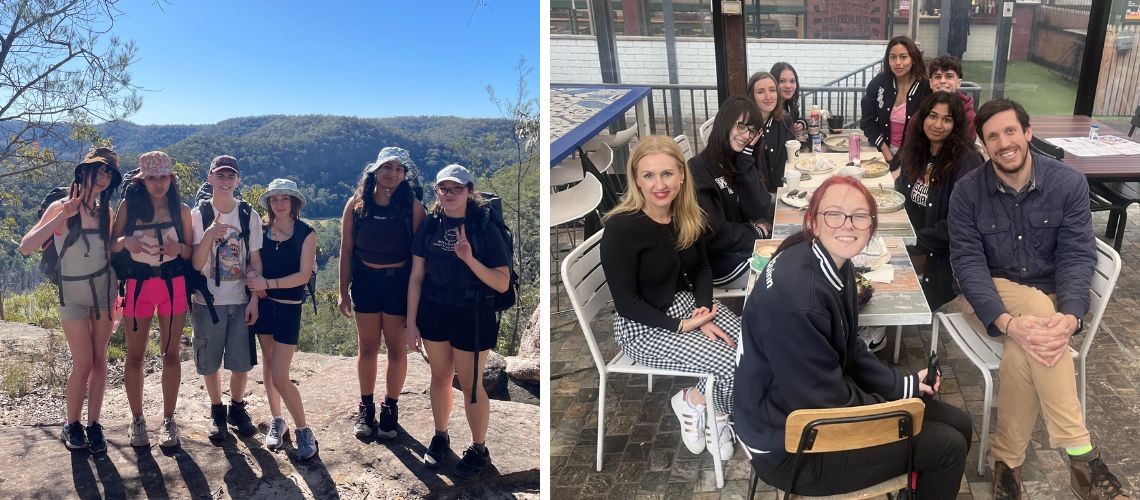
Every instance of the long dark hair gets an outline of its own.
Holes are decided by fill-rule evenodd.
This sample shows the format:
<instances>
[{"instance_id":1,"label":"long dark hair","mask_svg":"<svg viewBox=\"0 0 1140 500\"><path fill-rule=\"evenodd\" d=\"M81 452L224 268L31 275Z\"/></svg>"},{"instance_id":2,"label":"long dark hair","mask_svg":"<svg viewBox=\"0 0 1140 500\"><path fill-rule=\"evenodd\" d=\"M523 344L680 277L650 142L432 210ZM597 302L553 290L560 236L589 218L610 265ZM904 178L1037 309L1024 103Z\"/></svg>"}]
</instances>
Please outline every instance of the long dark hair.
<instances>
[{"instance_id":1,"label":"long dark hair","mask_svg":"<svg viewBox=\"0 0 1140 500\"><path fill-rule=\"evenodd\" d=\"M797 72L793 66L786 62L777 62L771 68L769 72L775 79L777 84L777 89L779 89L779 80L782 74L786 70L791 70L796 81L796 89L793 93L792 97L784 101L784 108L796 119L800 118L799 104L801 83Z\"/></svg>"},{"instance_id":2,"label":"long dark hair","mask_svg":"<svg viewBox=\"0 0 1140 500\"><path fill-rule=\"evenodd\" d=\"M80 210L85 210L91 196L91 187L95 181L97 168L111 168L98 164L86 164L75 176L70 187L69 199L82 198L84 207ZM111 233L110 198L113 190L111 186L99 193L98 209L99 235L105 243L108 259L110 255L110 247ZM75 244L81 235L82 223L82 216L80 212L67 219L68 235L64 238L63 249Z\"/></svg>"},{"instance_id":3,"label":"long dark hair","mask_svg":"<svg viewBox=\"0 0 1140 500\"><path fill-rule=\"evenodd\" d=\"M365 172L359 181L353 196L353 212L358 217L367 217L374 213L378 205L375 201L373 195L376 188L375 170ZM408 180L404 179L398 185L389 202L395 206L410 209L415 197Z\"/></svg>"},{"instance_id":4,"label":"long dark hair","mask_svg":"<svg viewBox=\"0 0 1140 500\"><path fill-rule=\"evenodd\" d=\"M145 185L145 178L136 175L130 182L125 191L124 200L128 218L124 234L129 235L132 231L136 221L144 223L153 221L155 214L155 209ZM177 181L176 177L171 173L169 186L165 196L173 224L182 239L181 203Z\"/></svg>"},{"instance_id":5,"label":"long dark hair","mask_svg":"<svg viewBox=\"0 0 1140 500\"><path fill-rule=\"evenodd\" d=\"M722 104L715 118L709 137L709 143L700 154L711 163L720 166L726 173L727 181L731 182L737 173L734 159L737 153L730 147L730 136L733 132L737 119L743 115L745 124L759 129L763 127L760 110L749 100L740 96L732 96Z\"/></svg>"},{"instance_id":6,"label":"long dark hair","mask_svg":"<svg viewBox=\"0 0 1140 500\"><path fill-rule=\"evenodd\" d=\"M919 81L928 80L929 78L921 52L915 42L909 36L901 35L893 38L889 41L885 50L882 63L883 65L882 72L893 75L889 61L890 50L897 45L903 45L908 52L912 63L909 73L914 81Z\"/></svg>"},{"instance_id":7,"label":"long dark hair","mask_svg":"<svg viewBox=\"0 0 1140 500\"><path fill-rule=\"evenodd\" d=\"M933 164L931 179L931 185L936 185L953 171L957 162L962 155L971 151L972 143L966 136L967 121L964 103L956 93L936 92L923 102L911 120L906 133L906 138L899 153L899 160L904 174L912 181L924 175L925 166L929 163ZM953 130L943 142L937 155L931 155L931 143L924 130L924 121L938 103L947 105L953 120Z\"/></svg>"},{"instance_id":8,"label":"long dark hair","mask_svg":"<svg viewBox=\"0 0 1140 500\"><path fill-rule=\"evenodd\" d=\"M878 222L878 209L875 200L864 184L853 177L842 175L834 175L823 182L812 194L803 216L802 230L785 239L778 247L773 256L798 243L815 240L816 234L812 225L813 218L817 216L822 199L828 189L838 185L845 185L856 190L868 204L872 218L869 237L873 238L877 230Z\"/></svg>"}]
</instances>

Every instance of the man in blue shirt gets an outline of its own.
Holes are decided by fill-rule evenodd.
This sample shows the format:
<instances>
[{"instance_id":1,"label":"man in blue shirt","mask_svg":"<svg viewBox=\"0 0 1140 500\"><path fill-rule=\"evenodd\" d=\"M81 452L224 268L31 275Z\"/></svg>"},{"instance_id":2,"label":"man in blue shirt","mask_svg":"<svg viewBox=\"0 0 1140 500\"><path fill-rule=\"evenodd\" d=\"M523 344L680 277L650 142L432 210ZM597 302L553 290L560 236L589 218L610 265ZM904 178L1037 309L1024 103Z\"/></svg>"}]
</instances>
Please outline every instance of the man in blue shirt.
<instances>
[{"instance_id":1,"label":"man in blue shirt","mask_svg":"<svg viewBox=\"0 0 1140 500\"><path fill-rule=\"evenodd\" d=\"M962 177L952 194L948 218L951 263L961 292L960 306L977 329L984 329L992 336L1005 336L998 404L1001 410L988 460L994 463L994 499L1021 499L1021 467L1039 412L1043 417L1052 447L1064 447L1070 459L1072 491L1080 498L1128 499L1116 477L1104 466L1085 426L1074 380L1074 364L1068 348L1069 338L1079 331L1090 304L1089 288L1096 261L1086 178L1080 172L1055 159L1030 151L1029 144L1032 137L1028 114L1021 105L1005 98L985 103L977 113L975 124L991 160Z\"/></svg>"}]
</instances>

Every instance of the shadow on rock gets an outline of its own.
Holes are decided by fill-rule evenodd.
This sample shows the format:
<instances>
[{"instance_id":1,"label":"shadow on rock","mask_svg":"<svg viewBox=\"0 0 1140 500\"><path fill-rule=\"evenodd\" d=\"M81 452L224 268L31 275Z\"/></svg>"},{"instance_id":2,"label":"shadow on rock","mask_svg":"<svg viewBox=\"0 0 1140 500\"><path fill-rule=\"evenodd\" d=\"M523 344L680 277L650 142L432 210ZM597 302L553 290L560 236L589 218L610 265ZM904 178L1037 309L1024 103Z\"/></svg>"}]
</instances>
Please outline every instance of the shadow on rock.
<instances>
[{"instance_id":1,"label":"shadow on rock","mask_svg":"<svg viewBox=\"0 0 1140 500\"><path fill-rule=\"evenodd\" d=\"M139 479L146 494L147 498L168 498L169 495L161 469L151 453L152 450L150 446L142 447L131 447L135 453L139 475Z\"/></svg>"},{"instance_id":2,"label":"shadow on rock","mask_svg":"<svg viewBox=\"0 0 1140 500\"><path fill-rule=\"evenodd\" d=\"M211 492L207 479L195 460L180 445L170 448L159 448L164 456L172 458L176 461L179 471L192 498L211 497Z\"/></svg>"}]
</instances>

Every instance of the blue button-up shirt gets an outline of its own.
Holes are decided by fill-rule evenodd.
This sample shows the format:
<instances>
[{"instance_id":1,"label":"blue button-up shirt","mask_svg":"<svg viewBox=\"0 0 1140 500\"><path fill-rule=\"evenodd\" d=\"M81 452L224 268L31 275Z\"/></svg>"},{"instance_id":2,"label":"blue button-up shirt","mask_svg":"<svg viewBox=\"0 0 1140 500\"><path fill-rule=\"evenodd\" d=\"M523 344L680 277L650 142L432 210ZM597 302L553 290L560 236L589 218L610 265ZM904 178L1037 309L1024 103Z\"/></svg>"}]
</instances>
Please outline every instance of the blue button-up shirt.
<instances>
[{"instance_id":1,"label":"blue button-up shirt","mask_svg":"<svg viewBox=\"0 0 1140 500\"><path fill-rule=\"evenodd\" d=\"M1060 161L1032 152L1032 178L1028 188L1019 193L1000 182L991 161L965 175L958 183L951 197L948 218L951 263L957 284L982 323L988 326L990 336L1001 335L994 322L1006 309L993 284L993 278L1004 278L1057 296L1057 311L1083 318L1090 305L1089 287L1096 262L1095 242L1092 227L1087 182L1083 174Z\"/></svg>"}]
</instances>

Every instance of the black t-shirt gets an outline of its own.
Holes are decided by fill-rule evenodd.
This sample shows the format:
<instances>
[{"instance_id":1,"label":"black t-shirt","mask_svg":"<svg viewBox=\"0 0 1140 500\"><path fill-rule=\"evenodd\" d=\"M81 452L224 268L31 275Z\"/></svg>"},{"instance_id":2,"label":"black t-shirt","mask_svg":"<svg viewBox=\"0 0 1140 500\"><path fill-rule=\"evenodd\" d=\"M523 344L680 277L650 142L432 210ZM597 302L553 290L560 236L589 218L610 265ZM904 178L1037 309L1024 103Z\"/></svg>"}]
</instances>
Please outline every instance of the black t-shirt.
<instances>
[{"instance_id":1,"label":"black t-shirt","mask_svg":"<svg viewBox=\"0 0 1140 500\"><path fill-rule=\"evenodd\" d=\"M458 290L481 286L486 287L466 264L456 257L454 250L460 224L464 225L468 240L472 245L475 258L486 267L493 269L509 265L509 258L505 243L498 229L490 222L484 220L486 216L481 208L469 203L467 209L467 217L461 219L442 216L429 215L414 237L411 249L412 255L425 258L425 271L424 284L425 288L436 287ZM429 230L432 225L436 226L434 231Z\"/></svg>"}]
</instances>

